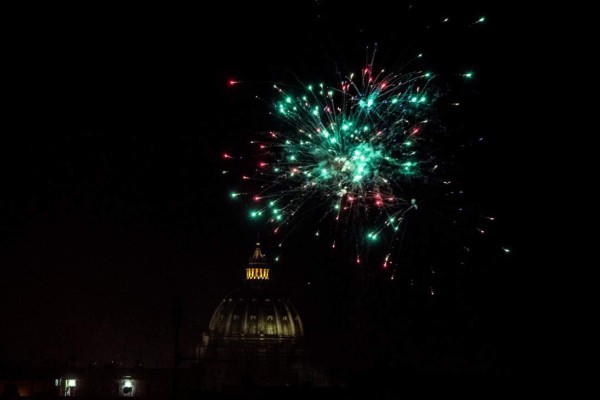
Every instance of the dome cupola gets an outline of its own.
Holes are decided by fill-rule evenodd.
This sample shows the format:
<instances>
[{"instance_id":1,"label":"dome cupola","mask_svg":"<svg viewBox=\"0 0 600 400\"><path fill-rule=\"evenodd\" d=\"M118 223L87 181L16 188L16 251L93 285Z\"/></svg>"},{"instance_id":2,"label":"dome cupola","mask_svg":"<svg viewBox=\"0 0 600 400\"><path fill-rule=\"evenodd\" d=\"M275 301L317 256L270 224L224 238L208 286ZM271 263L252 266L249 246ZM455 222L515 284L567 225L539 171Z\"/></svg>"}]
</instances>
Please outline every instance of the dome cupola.
<instances>
[{"instance_id":1,"label":"dome cupola","mask_svg":"<svg viewBox=\"0 0 600 400\"><path fill-rule=\"evenodd\" d=\"M299 338L303 336L303 327L301 319L291 302L271 285L271 269L267 260L260 247L260 243L256 243L256 247L245 270L245 283L244 287L231 293L222 300L212 315L209 326L209 335L213 337L242 338Z\"/></svg>"}]
</instances>

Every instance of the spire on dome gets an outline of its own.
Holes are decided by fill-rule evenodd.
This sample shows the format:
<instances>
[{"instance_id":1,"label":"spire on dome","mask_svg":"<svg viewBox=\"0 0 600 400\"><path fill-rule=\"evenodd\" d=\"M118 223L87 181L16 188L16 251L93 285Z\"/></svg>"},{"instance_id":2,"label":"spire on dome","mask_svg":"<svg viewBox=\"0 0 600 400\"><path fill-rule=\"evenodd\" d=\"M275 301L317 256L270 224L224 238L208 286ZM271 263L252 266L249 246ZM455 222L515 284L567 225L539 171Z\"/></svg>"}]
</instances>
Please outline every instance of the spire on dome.
<instances>
[{"instance_id":1,"label":"spire on dome","mask_svg":"<svg viewBox=\"0 0 600 400\"><path fill-rule=\"evenodd\" d=\"M249 265L246 269L246 280L269 280L269 275L270 269L267 263L266 257L264 255L261 250L259 241L257 242L255 251L249 260Z\"/></svg>"},{"instance_id":2,"label":"spire on dome","mask_svg":"<svg viewBox=\"0 0 600 400\"><path fill-rule=\"evenodd\" d=\"M253 254L250 258L250 262L251 264L258 263L264 263L266 262L266 258L263 254L260 247L260 243L258 242L257 241L256 246L257 246Z\"/></svg>"}]
</instances>

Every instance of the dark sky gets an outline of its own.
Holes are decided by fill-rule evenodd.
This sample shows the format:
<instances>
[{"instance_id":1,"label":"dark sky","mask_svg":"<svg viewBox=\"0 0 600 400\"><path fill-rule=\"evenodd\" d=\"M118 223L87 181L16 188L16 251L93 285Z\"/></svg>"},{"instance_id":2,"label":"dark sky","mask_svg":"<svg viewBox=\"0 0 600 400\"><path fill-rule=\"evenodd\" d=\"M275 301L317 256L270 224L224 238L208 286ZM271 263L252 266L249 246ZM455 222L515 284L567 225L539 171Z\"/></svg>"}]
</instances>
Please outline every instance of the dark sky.
<instances>
[{"instance_id":1,"label":"dark sky","mask_svg":"<svg viewBox=\"0 0 600 400\"><path fill-rule=\"evenodd\" d=\"M171 311L177 294L183 301L184 346L189 346L206 326L219 298L235 287L258 231L245 220L245 208L228 200L230 185L222 176L222 152L248 140L246 135L270 128L262 107L251 101L253 88L228 88L228 78L259 82L290 77L290 71L307 80L327 77L334 65L361 65L367 44L379 43L379 63L398 63L404 50L431 53L431 64L450 71L472 69L476 74L462 130L487 137L486 142L462 160L471 203L499 218L493 242L515 248L514 261L490 261L488 269L468 278L489 293L483 302L493 315L521 303L534 272L522 269L522 244L530 223L522 216L523 195L514 190L528 179L523 174L525 151L532 139L521 121L522 105L512 97L523 90L516 61L527 46L527 39L513 39L521 23L509 10L423 4L401 4L395 13L373 1L358 8L340 7L325 0L318 2L284 2L271 8L252 1L243 6L222 2L211 6L211 11L200 8L87 6L14 10L3 76L9 87L9 127L3 130L1 151L0 254L3 287L0 293L0 357L10 359L63 360L75 355L80 362L141 359L148 365L165 364L171 356L172 336ZM308 320L314 319L313 336L336 329L323 327L336 302L305 290L306 281L319 278L325 291L335 272L322 272L332 260L318 248L307 255L311 246L298 234L281 273L299 297ZM478 311L482 324L479 341L498 343L501 339L486 336L497 327ZM453 24L445 34L423 28L447 15ZM465 28L483 14L487 17L485 27ZM503 293L508 286L517 297L507 299Z\"/></svg>"}]
</instances>

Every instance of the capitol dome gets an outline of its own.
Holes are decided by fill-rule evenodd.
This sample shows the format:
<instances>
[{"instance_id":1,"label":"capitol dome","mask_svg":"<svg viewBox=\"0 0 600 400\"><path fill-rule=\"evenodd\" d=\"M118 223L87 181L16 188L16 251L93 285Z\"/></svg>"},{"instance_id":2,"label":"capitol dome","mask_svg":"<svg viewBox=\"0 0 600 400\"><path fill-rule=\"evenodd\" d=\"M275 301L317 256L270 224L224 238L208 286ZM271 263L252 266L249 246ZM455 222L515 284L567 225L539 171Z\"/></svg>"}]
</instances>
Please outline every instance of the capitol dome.
<instances>
[{"instance_id":1,"label":"capitol dome","mask_svg":"<svg viewBox=\"0 0 600 400\"><path fill-rule=\"evenodd\" d=\"M297 384L306 379L304 374L303 325L300 316L288 298L277 291L273 284L270 267L258 244L245 269L244 280L242 288L231 293L221 300L211 318L207 332L203 333L202 342L198 348L198 357L206 367L203 371L206 386L217 389L229 385L240 385L242 381L250 381L259 385L282 385Z\"/></svg>"},{"instance_id":2,"label":"capitol dome","mask_svg":"<svg viewBox=\"0 0 600 400\"><path fill-rule=\"evenodd\" d=\"M246 269L244 287L231 293L222 300L213 314L209 326L209 333L210 337L233 338L299 338L303 336L303 325L297 311L288 299L274 291L270 283L270 268L260 248L260 243L258 243Z\"/></svg>"},{"instance_id":3,"label":"capitol dome","mask_svg":"<svg viewBox=\"0 0 600 400\"><path fill-rule=\"evenodd\" d=\"M233 292L223 299L213 314L209 326L209 334L213 337L278 338L299 338L303 336L303 326L299 315L289 300L264 288L255 289L249 288Z\"/></svg>"}]
</instances>

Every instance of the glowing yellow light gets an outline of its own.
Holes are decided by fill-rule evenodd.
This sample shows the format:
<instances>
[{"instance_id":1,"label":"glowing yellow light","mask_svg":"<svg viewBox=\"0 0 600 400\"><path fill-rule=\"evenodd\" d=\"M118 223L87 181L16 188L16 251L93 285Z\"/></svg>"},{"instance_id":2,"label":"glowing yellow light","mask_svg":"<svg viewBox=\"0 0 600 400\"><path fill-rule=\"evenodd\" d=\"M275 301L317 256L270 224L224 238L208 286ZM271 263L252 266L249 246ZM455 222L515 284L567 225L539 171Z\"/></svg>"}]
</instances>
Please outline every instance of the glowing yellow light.
<instances>
[{"instance_id":1,"label":"glowing yellow light","mask_svg":"<svg viewBox=\"0 0 600 400\"><path fill-rule=\"evenodd\" d=\"M249 280L268 280L269 278L269 269L267 268L247 268L246 271L246 279Z\"/></svg>"}]
</instances>

